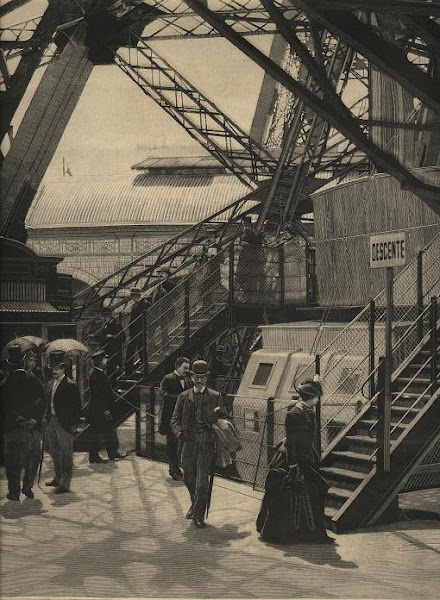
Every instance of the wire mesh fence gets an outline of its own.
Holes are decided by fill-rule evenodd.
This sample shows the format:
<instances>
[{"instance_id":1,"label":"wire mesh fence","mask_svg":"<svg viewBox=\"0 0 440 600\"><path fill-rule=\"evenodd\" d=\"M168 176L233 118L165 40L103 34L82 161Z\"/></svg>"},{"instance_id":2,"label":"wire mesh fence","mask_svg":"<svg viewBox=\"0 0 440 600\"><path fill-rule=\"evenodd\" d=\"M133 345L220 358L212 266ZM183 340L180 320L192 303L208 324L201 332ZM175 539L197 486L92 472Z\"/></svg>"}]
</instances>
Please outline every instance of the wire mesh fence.
<instances>
[{"instance_id":1,"label":"wire mesh fence","mask_svg":"<svg viewBox=\"0 0 440 600\"><path fill-rule=\"evenodd\" d=\"M321 437L323 450L327 447L344 427L353 420L365 404L370 402L375 393L377 382L377 370L379 358L385 355L385 347L387 307L385 289L376 296L373 302L366 306L319 355L319 370L323 382L324 394L321 409ZM440 235L437 235L431 242L415 259L394 278L393 294L392 368L394 372L425 337L430 327L430 311L426 309L432 296L438 296L440 291ZM300 372L295 380L299 383L313 367L312 362L308 367Z\"/></svg>"}]
</instances>

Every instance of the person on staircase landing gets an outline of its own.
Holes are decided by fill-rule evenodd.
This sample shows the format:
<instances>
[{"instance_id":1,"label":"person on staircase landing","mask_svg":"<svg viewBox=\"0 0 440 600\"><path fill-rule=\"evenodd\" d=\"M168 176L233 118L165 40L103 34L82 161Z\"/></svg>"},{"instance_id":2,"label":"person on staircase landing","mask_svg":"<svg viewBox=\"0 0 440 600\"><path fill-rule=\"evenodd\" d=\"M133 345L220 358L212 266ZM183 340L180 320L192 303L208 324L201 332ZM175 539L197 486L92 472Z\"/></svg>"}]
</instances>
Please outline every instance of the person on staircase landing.
<instances>
[{"instance_id":1,"label":"person on staircase landing","mask_svg":"<svg viewBox=\"0 0 440 600\"><path fill-rule=\"evenodd\" d=\"M158 306L158 313L153 308L153 322L148 324L153 328L153 337L157 346L166 346L169 341L169 333L172 332L176 325L176 304L179 305L179 299L173 294L169 301L165 301ZM152 302L153 306L159 302L163 297L176 288L180 280L176 276L172 277L172 273L170 269L167 265L162 265L157 269L157 273L160 279L153 291L152 298ZM158 340L157 331L160 328L160 341Z\"/></svg>"},{"instance_id":2,"label":"person on staircase landing","mask_svg":"<svg viewBox=\"0 0 440 600\"><path fill-rule=\"evenodd\" d=\"M47 425L46 430L46 439L49 453L54 463L55 477L45 485L55 487L55 493L60 494L69 492L73 469L73 439L80 416L81 404L78 386L66 374L67 361L63 352L53 352L49 357L49 365L52 371L53 378L48 387L48 399L44 421Z\"/></svg>"},{"instance_id":3,"label":"person on staircase landing","mask_svg":"<svg viewBox=\"0 0 440 600\"><path fill-rule=\"evenodd\" d=\"M320 458L317 453L314 446L317 427L314 408L319 402L322 395L322 386L317 377L303 381L298 389L300 399L287 414L285 422L286 438L276 447L276 452L270 463L265 485L265 493L257 520L257 529L263 541L281 544L308 543L333 543L334 539L327 535L324 517L325 496L329 486L320 473L318 467Z\"/></svg>"},{"instance_id":4,"label":"person on staircase landing","mask_svg":"<svg viewBox=\"0 0 440 600\"><path fill-rule=\"evenodd\" d=\"M107 375L112 385L116 385L118 375L121 373L123 364L123 353L124 331L121 322L121 313L113 314L109 322L104 326L103 333L105 351L108 357Z\"/></svg>"},{"instance_id":5,"label":"person on staircase landing","mask_svg":"<svg viewBox=\"0 0 440 600\"><path fill-rule=\"evenodd\" d=\"M140 361L143 368L143 352L145 352L143 345L143 320L142 316L149 307L149 303L142 295L141 289L137 287L133 287L130 291L130 295L133 305L130 314L129 324L128 328L129 336L127 347L125 363L125 374L128 379L133 378L138 367L135 367L137 359Z\"/></svg>"},{"instance_id":6,"label":"person on staircase landing","mask_svg":"<svg viewBox=\"0 0 440 600\"><path fill-rule=\"evenodd\" d=\"M1 383L0 388L2 421L4 437L4 458L8 483L8 490L7 499L14 501L19 501L21 491L29 500L35 498L32 489L40 459L41 431L45 399L45 393L43 385L35 375L25 371L25 357L19 345L13 345L8 348L8 357L7 364L10 372ZM23 469L24 475L22 486L20 480Z\"/></svg>"},{"instance_id":7,"label":"person on staircase landing","mask_svg":"<svg viewBox=\"0 0 440 600\"><path fill-rule=\"evenodd\" d=\"M105 446L110 462L124 458L125 454L118 453L119 443L116 431L114 429L114 420L113 416L114 408L114 393L108 378L105 372L108 358L104 350L100 350L91 355L93 359L94 367L89 379L90 395L90 400L88 410L88 421L90 426L89 435L89 463L101 463L106 462L99 455L99 450L101 443Z\"/></svg>"},{"instance_id":8,"label":"person on staircase landing","mask_svg":"<svg viewBox=\"0 0 440 600\"><path fill-rule=\"evenodd\" d=\"M181 458L184 474L184 482L189 492L191 500L191 505L186 515L186 519L193 519L196 527L201 528L205 526L204 520L209 498L210 478L214 469L216 454L216 435L212 425L219 418L227 416L222 397L220 393L206 386L209 373L207 363L202 360L197 360L192 364L191 375L193 387L179 394L171 421L171 426L178 440L181 451Z\"/></svg>"},{"instance_id":9,"label":"person on staircase landing","mask_svg":"<svg viewBox=\"0 0 440 600\"><path fill-rule=\"evenodd\" d=\"M183 357L178 357L175 362L175 368L173 372L164 376L160 385L160 390L162 398L162 406L159 423L159 433L166 436L167 442L167 450L169 466L169 474L175 480L182 480L182 472L179 467L178 442L176 437L171 427L171 420L175 407L178 395L182 392L190 388L192 384L189 374L190 366L190 359Z\"/></svg>"},{"instance_id":10,"label":"person on staircase landing","mask_svg":"<svg viewBox=\"0 0 440 600\"><path fill-rule=\"evenodd\" d=\"M256 232L252 223L251 217L247 216L243 218L243 232L241 238L241 245L237 263L236 278L238 297L239 301L249 304L258 304L265 301L264 294L266 283L266 276L265 272L266 262L266 255L263 243L263 234Z\"/></svg>"}]
</instances>

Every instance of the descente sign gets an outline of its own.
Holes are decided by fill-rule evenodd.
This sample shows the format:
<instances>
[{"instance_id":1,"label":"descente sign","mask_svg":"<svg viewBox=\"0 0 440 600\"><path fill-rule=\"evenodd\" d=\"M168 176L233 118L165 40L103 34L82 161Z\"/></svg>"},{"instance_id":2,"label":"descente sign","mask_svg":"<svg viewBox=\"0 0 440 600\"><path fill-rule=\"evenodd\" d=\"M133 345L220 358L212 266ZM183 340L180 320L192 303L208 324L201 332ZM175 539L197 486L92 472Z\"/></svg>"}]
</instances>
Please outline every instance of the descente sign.
<instances>
[{"instance_id":1,"label":"descente sign","mask_svg":"<svg viewBox=\"0 0 440 600\"><path fill-rule=\"evenodd\" d=\"M402 266L406 264L406 232L394 232L375 235L370 236L370 268L376 268Z\"/></svg>"}]
</instances>

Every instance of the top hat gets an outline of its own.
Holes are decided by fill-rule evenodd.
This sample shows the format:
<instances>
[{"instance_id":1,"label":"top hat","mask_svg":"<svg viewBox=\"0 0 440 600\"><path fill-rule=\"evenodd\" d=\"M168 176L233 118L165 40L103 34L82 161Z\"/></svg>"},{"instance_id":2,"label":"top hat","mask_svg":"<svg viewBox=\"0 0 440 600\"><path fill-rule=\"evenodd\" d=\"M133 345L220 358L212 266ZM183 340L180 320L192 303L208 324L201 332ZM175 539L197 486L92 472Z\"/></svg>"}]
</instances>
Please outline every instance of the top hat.
<instances>
[{"instance_id":1,"label":"top hat","mask_svg":"<svg viewBox=\"0 0 440 600\"><path fill-rule=\"evenodd\" d=\"M21 349L20 345L14 344L8 347L8 357L7 361L10 367L18 367L22 366L25 357Z\"/></svg>"},{"instance_id":2,"label":"top hat","mask_svg":"<svg viewBox=\"0 0 440 600\"><path fill-rule=\"evenodd\" d=\"M320 382L312 379L307 379L302 382L298 388L298 392L302 399L309 399L318 396L318 397L322 396L323 392L322 386Z\"/></svg>"},{"instance_id":3,"label":"top hat","mask_svg":"<svg viewBox=\"0 0 440 600\"><path fill-rule=\"evenodd\" d=\"M252 224L252 218L249 216L245 216L242 218L242 222L245 224Z\"/></svg>"},{"instance_id":4,"label":"top hat","mask_svg":"<svg viewBox=\"0 0 440 600\"><path fill-rule=\"evenodd\" d=\"M207 375L211 372L208 370L208 366L205 360L197 360L193 362L191 369L191 374L196 375Z\"/></svg>"},{"instance_id":5,"label":"top hat","mask_svg":"<svg viewBox=\"0 0 440 600\"><path fill-rule=\"evenodd\" d=\"M55 351L49 354L49 365L48 363L49 368L52 368L58 366L66 366L66 360L65 353L62 351Z\"/></svg>"},{"instance_id":6,"label":"top hat","mask_svg":"<svg viewBox=\"0 0 440 600\"><path fill-rule=\"evenodd\" d=\"M141 289L138 287L132 287L130 290L130 294L139 294L140 296L141 292Z\"/></svg>"},{"instance_id":7,"label":"top hat","mask_svg":"<svg viewBox=\"0 0 440 600\"><path fill-rule=\"evenodd\" d=\"M98 350L93 353L92 353L91 357L93 361L95 364L101 362L102 359L108 356L105 350Z\"/></svg>"}]
</instances>

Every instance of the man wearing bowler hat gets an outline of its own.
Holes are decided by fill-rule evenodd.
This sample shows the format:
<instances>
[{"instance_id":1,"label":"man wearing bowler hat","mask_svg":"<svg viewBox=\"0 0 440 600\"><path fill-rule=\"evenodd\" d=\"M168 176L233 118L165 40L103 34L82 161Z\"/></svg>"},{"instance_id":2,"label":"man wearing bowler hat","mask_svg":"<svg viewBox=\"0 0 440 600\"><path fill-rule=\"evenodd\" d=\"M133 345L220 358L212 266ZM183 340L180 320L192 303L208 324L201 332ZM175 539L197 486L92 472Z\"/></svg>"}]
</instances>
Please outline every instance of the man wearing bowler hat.
<instances>
[{"instance_id":1,"label":"man wearing bowler hat","mask_svg":"<svg viewBox=\"0 0 440 600\"><path fill-rule=\"evenodd\" d=\"M102 440L106 448L108 456L111 461L125 457L118 450L119 445L117 435L113 428L114 425L113 420L114 396L113 390L105 372L107 364L108 358L104 350L100 350L91 355L93 359L94 367L89 379L90 395L90 401L88 409L88 419L90 427L89 432L89 459L90 463L101 463L105 462L99 455L99 447Z\"/></svg>"},{"instance_id":2,"label":"man wearing bowler hat","mask_svg":"<svg viewBox=\"0 0 440 600\"><path fill-rule=\"evenodd\" d=\"M159 423L159 433L166 436L169 467L169 474L175 480L182 480L182 473L179 467L178 448L178 442L172 430L170 421L175 407L178 395L183 391L190 388L193 385L189 375L190 363L190 359L185 357L178 357L175 362L175 368L173 372L165 375L162 380L160 386L160 390L162 398L162 406Z\"/></svg>"},{"instance_id":3,"label":"man wearing bowler hat","mask_svg":"<svg viewBox=\"0 0 440 600\"><path fill-rule=\"evenodd\" d=\"M193 519L197 528L205 527L204 519L208 501L210 476L213 470L216 450L216 435L212 426L217 419L226 415L222 397L220 393L206 387L209 372L206 361L201 360L195 360L190 371L193 383L193 387L179 394L171 421L172 428L181 446L181 456L184 475L184 482L190 494L191 502L186 518Z\"/></svg>"},{"instance_id":4,"label":"man wearing bowler hat","mask_svg":"<svg viewBox=\"0 0 440 600\"><path fill-rule=\"evenodd\" d=\"M7 499L14 501L18 501L20 497L20 491L31 500L34 496L32 488L38 468L40 456L41 430L45 394L43 386L38 378L25 370L25 358L19 345L13 345L8 348L8 358L7 363L10 371L1 384L1 403L5 450L4 458L8 483L8 490ZM24 468L24 475L22 488L20 482L21 472Z\"/></svg>"},{"instance_id":5,"label":"man wearing bowler hat","mask_svg":"<svg viewBox=\"0 0 440 600\"><path fill-rule=\"evenodd\" d=\"M66 376L66 360L63 352L54 352L49 355L49 366L51 370L53 379L49 384L48 397L45 419L47 423L46 434L48 449L54 464L55 476L53 480L45 484L55 487L55 493L60 494L69 492L73 469L73 446L74 432L79 421L81 405L79 391L76 383Z\"/></svg>"}]
</instances>

